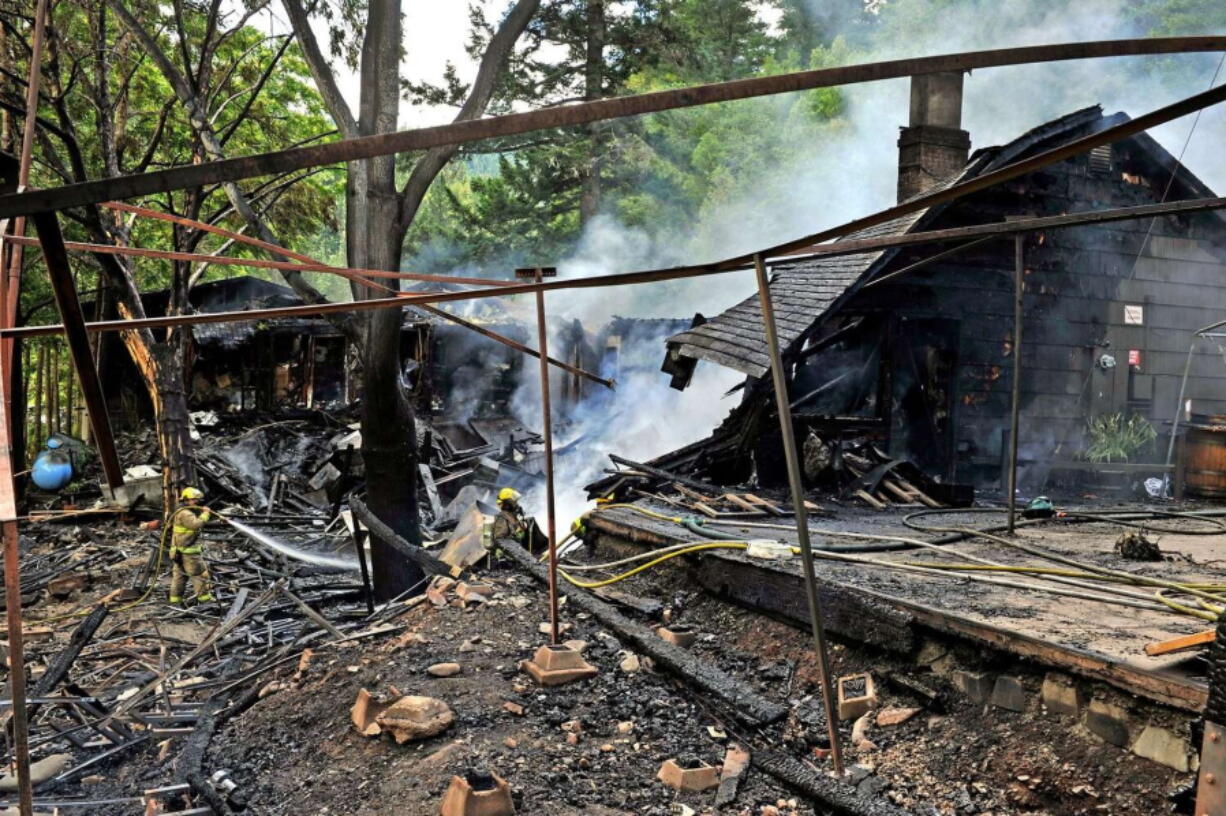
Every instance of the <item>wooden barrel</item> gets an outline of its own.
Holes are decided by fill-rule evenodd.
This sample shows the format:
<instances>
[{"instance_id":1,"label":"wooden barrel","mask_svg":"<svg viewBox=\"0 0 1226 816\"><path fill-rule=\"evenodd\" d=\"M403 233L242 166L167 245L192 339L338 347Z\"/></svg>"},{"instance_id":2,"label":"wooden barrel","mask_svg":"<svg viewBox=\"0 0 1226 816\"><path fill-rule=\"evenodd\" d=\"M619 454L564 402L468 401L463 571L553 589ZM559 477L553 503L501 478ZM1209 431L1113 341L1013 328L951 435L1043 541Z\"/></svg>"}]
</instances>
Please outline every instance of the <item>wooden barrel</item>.
<instances>
[{"instance_id":1,"label":"wooden barrel","mask_svg":"<svg viewBox=\"0 0 1226 816\"><path fill-rule=\"evenodd\" d=\"M1185 490L1190 494L1207 497L1226 497L1226 425L1218 425L1208 427L1190 427L1187 432L1185 451L1186 462L1185 477Z\"/></svg>"}]
</instances>

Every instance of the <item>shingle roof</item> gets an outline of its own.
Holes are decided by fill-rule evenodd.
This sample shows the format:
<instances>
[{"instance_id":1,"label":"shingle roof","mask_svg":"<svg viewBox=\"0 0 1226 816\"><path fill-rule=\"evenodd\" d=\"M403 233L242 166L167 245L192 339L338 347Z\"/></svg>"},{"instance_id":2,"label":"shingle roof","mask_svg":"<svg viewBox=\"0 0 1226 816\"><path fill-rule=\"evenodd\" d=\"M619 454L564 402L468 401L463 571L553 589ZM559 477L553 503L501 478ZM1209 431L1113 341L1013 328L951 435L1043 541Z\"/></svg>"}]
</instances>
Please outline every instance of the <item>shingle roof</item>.
<instances>
[{"instance_id":1,"label":"shingle roof","mask_svg":"<svg viewBox=\"0 0 1226 816\"><path fill-rule=\"evenodd\" d=\"M822 257L772 264L771 291L781 347L786 351L840 299L876 273L878 267L898 251L888 250L833 257ZM755 377L763 377L770 369L757 293L703 324L669 338L668 345L682 356L710 361ZM925 191L925 195L1007 164L1037 144L1056 135L1097 122L1101 129L1127 118L1120 114L1105 118L1097 105L1071 113L1032 129L1004 146L976 151L964 169ZM940 204L852 234L839 241L907 234L944 208Z\"/></svg>"},{"instance_id":2,"label":"shingle roof","mask_svg":"<svg viewBox=\"0 0 1226 816\"><path fill-rule=\"evenodd\" d=\"M772 264L771 291L780 343L783 348L789 348L814 323L823 312L851 287L887 253L881 251L851 255L810 259ZM759 300L755 294L709 321L670 338L669 346L677 346L683 356L708 360L734 369L751 376L762 377L769 369L770 363L765 343ZM910 232L929 210L922 210L868 229L849 234L846 240L898 235ZM948 186L960 178L960 174L943 182L941 186Z\"/></svg>"}]
</instances>

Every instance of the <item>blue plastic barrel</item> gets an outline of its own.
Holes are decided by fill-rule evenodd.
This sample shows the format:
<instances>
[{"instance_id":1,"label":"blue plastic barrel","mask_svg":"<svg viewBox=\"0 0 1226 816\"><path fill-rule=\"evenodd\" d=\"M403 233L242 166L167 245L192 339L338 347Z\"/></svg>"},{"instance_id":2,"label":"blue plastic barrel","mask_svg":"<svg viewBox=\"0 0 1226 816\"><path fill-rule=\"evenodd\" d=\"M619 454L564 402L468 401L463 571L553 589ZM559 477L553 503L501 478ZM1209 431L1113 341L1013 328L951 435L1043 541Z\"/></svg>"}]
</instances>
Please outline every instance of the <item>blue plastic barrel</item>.
<instances>
[{"instance_id":1,"label":"blue plastic barrel","mask_svg":"<svg viewBox=\"0 0 1226 816\"><path fill-rule=\"evenodd\" d=\"M74 475L74 469L70 455L57 447L45 449L37 455L32 470L32 480L39 488L49 491L59 491L71 482Z\"/></svg>"}]
</instances>

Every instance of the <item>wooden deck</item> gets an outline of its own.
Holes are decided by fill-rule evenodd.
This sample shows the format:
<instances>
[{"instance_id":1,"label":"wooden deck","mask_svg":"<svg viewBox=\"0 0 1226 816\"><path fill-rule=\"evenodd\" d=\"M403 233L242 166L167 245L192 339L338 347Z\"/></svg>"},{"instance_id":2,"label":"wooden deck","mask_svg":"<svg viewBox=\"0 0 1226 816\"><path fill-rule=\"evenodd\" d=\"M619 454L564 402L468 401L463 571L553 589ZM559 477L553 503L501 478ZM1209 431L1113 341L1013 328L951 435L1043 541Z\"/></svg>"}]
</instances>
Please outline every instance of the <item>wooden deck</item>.
<instances>
[{"instance_id":1,"label":"wooden deck","mask_svg":"<svg viewBox=\"0 0 1226 816\"><path fill-rule=\"evenodd\" d=\"M817 563L824 620L834 634L904 653L916 648L926 629L962 638L1045 665L1110 684L1151 700L1191 711L1202 710L1208 690L1197 650L1150 658L1144 646L1211 628L1207 621L1166 612L1132 608L1018 588L971 582L958 575L935 575L823 560ZM1112 554L1121 527L1091 523L1074 525L1049 525L1019 531L1020 540L1083 562L1176 581L1226 583L1226 570L1216 565L1226 552L1226 535L1152 534L1172 562L1142 563L1125 561ZM774 561L751 558L739 551L712 551L688 557L695 578L709 591L807 626L808 618L800 560ZM682 527L619 507L593 512L588 524L606 542L652 547L703 539ZM974 555L1009 564L1051 564L999 544L980 540L949 545L946 554L920 549L871 554L866 557L897 562L965 562L961 556ZM838 520L812 519L815 541L822 529L923 536L900 525L902 513L840 512ZM721 527L730 539L777 539L795 543L795 534L779 530ZM960 516L940 522L982 526L994 520L979 516ZM643 504L656 511L676 515L677 509ZM1023 576L993 573L994 577L1031 581ZM753 520L788 524L790 518ZM847 544L848 539L830 539L831 543Z\"/></svg>"}]
</instances>

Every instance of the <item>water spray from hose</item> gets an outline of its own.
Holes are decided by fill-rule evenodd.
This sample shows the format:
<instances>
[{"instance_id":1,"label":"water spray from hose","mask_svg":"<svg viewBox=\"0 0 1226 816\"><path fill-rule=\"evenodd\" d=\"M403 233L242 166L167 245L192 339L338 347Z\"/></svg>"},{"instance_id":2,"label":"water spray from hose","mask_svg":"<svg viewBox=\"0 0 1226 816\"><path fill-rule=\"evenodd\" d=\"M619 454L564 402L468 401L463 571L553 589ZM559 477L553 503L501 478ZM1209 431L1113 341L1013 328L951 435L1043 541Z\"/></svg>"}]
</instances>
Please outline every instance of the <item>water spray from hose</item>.
<instances>
[{"instance_id":1,"label":"water spray from hose","mask_svg":"<svg viewBox=\"0 0 1226 816\"><path fill-rule=\"evenodd\" d=\"M356 572L360 569L357 559L346 559L334 556L320 554L300 549L240 522L221 514L213 512L217 517L246 537L270 550L294 560L316 566Z\"/></svg>"}]
</instances>

